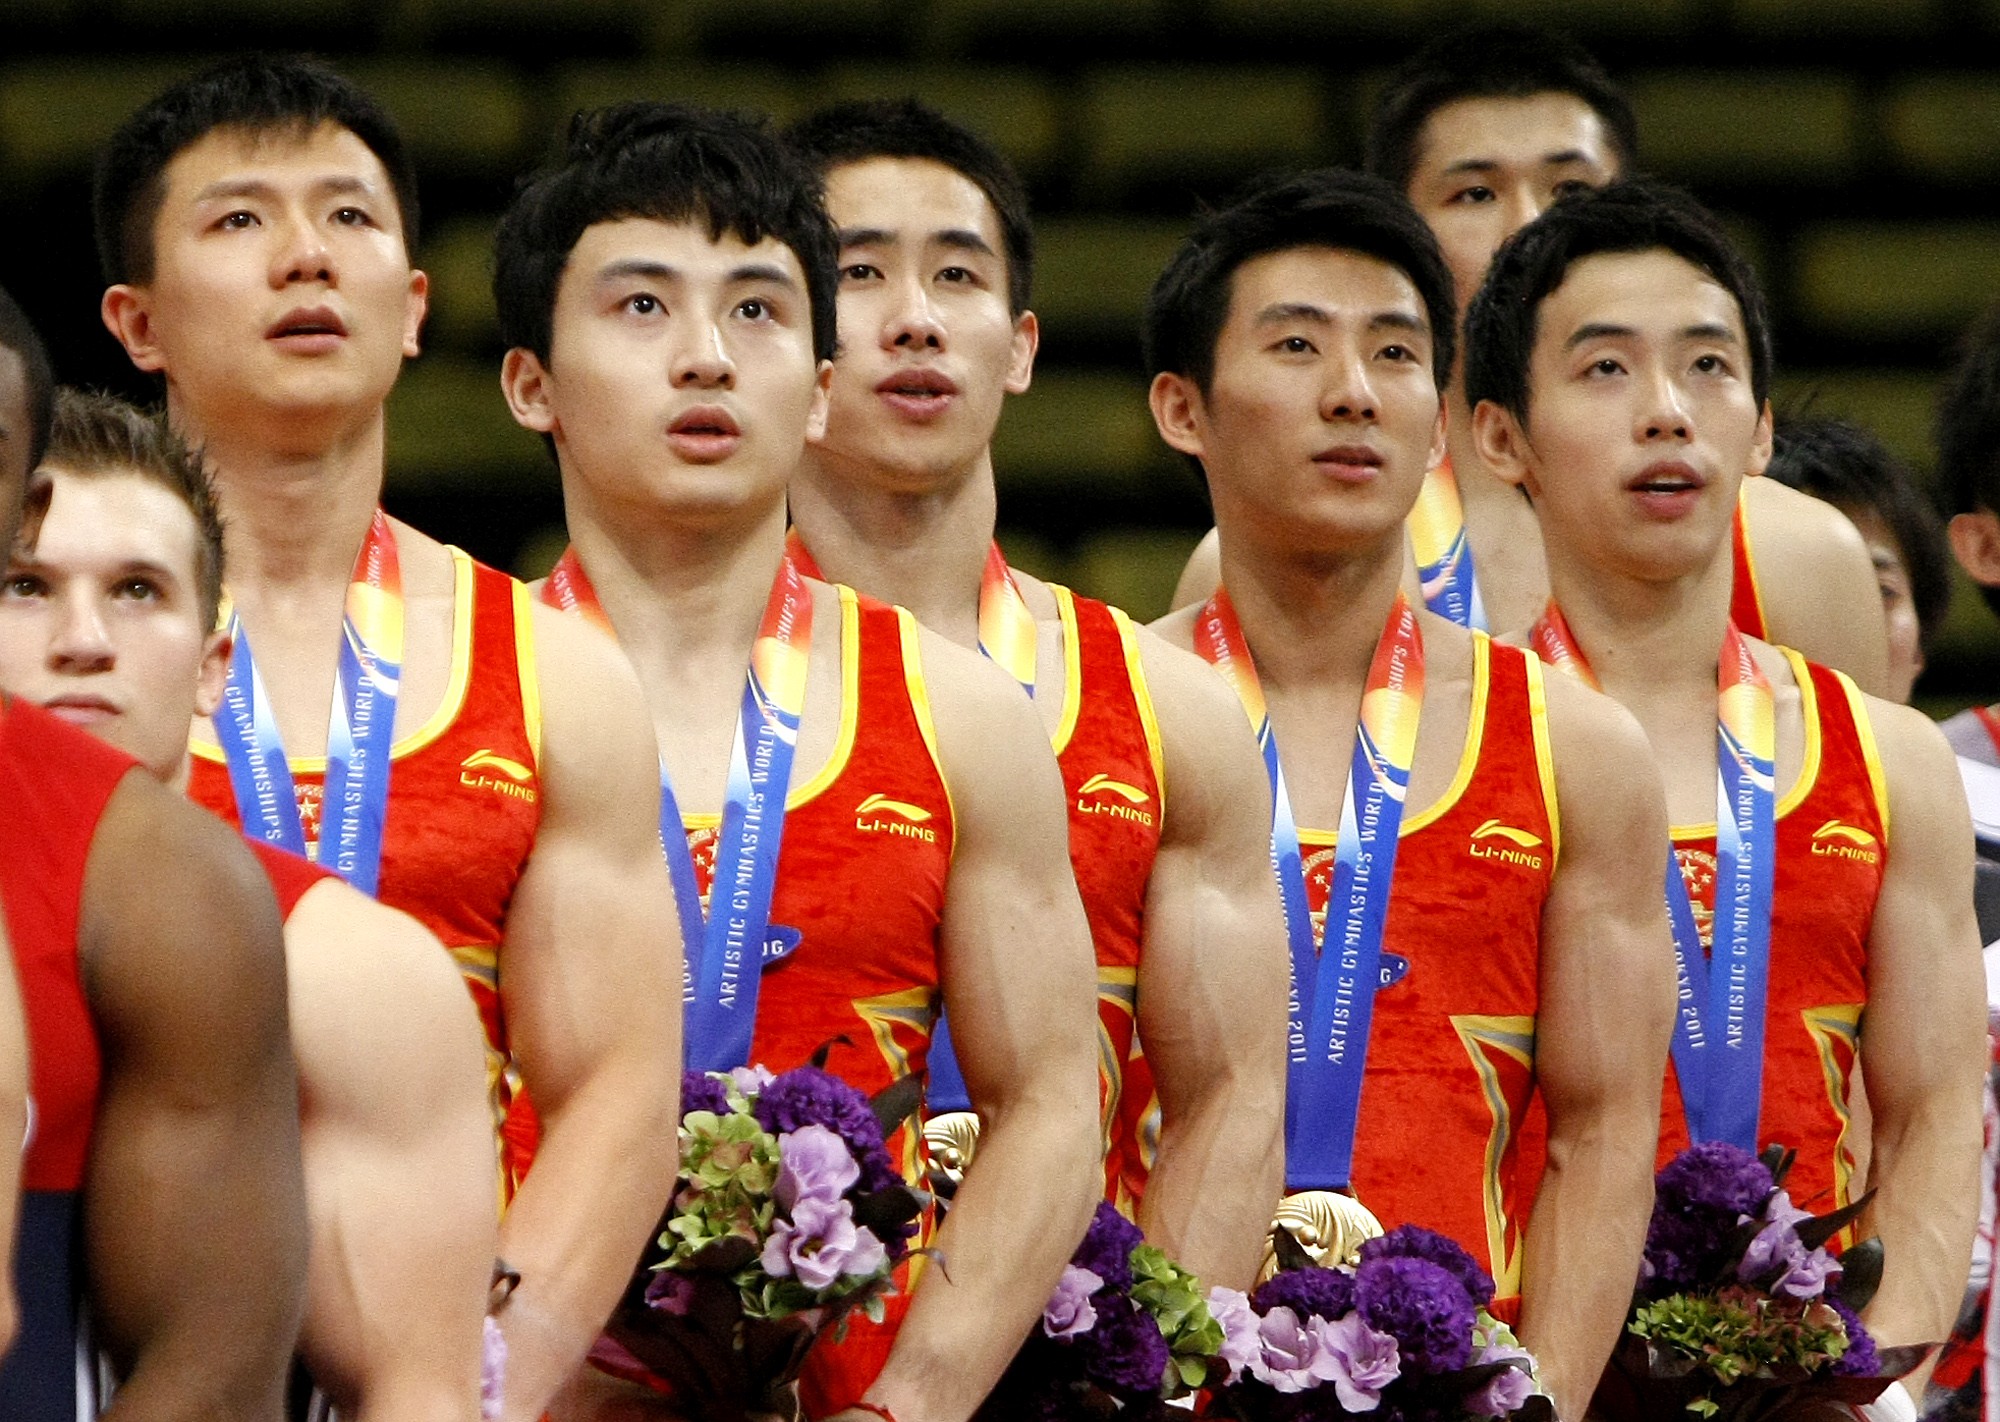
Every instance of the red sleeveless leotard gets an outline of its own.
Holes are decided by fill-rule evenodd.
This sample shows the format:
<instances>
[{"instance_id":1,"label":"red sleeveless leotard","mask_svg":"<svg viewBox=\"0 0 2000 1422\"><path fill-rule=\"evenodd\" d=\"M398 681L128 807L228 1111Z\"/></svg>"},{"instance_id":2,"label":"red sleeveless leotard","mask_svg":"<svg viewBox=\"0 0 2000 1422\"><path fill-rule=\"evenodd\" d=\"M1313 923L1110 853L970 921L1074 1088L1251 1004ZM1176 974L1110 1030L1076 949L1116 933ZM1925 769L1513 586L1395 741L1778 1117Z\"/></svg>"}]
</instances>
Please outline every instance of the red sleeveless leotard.
<instances>
[{"instance_id":1,"label":"red sleeveless leotard","mask_svg":"<svg viewBox=\"0 0 2000 1422\"><path fill-rule=\"evenodd\" d=\"M1133 625L1121 611L1051 584L1061 619L1065 672L1063 711L1053 742L1068 798L1070 859L1093 938L1098 967L1100 1099L1105 1127L1107 1199L1134 1214L1152 1158L1141 1142L1157 1135L1146 1123L1153 1096L1151 1076L1135 1046L1136 995L1146 896L1161 833L1165 790L1158 731Z\"/></svg>"},{"instance_id":2,"label":"red sleeveless leotard","mask_svg":"<svg viewBox=\"0 0 2000 1422\"><path fill-rule=\"evenodd\" d=\"M524 585L452 549L455 578L451 677L445 696L428 722L395 743L377 898L416 917L453 952L478 1006L488 1039L490 1088L501 1129L503 1188L510 1196L533 1154L534 1125L509 1050L499 996L500 946L511 896L534 845L539 819L540 702L535 672L530 604ZM189 796L233 824L241 824L227 770L215 746L195 745ZM316 845L325 758L295 757L290 761L310 848Z\"/></svg>"},{"instance_id":3,"label":"red sleeveless leotard","mask_svg":"<svg viewBox=\"0 0 2000 1422\"><path fill-rule=\"evenodd\" d=\"M1750 540L1745 492L1740 492L1732 518L1732 557L1733 573L1731 615L1738 629L1746 636L1768 640L1769 633Z\"/></svg>"},{"instance_id":4,"label":"red sleeveless leotard","mask_svg":"<svg viewBox=\"0 0 2000 1422\"><path fill-rule=\"evenodd\" d=\"M31 1054L30 1138L23 1161L23 1197L15 1264L20 1330L0 1369L0 1416L31 1422L78 1415L77 1318L81 1280L76 1272L82 1253L80 1203L102 1072L102 1052L79 969L78 941L84 880L95 830L116 788L136 764L131 758L29 704L11 699L0 703L0 889L24 1012Z\"/></svg>"},{"instance_id":5,"label":"red sleeveless leotard","mask_svg":"<svg viewBox=\"0 0 2000 1422\"><path fill-rule=\"evenodd\" d=\"M1352 1169L1353 1192L1387 1227L1415 1223L1457 1240L1494 1275L1503 1314L1519 1293L1522 1249L1534 1182L1523 1177L1516 1136L1535 1086L1535 1043L1542 913L1561 845L1540 664L1532 655L1474 633L1473 705L1458 773L1441 801L1406 818L1401 832L1384 944L1385 973L1395 978L1377 994ZM1301 829L1315 935L1323 935L1338 835Z\"/></svg>"},{"instance_id":6,"label":"red sleeveless leotard","mask_svg":"<svg viewBox=\"0 0 2000 1422\"><path fill-rule=\"evenodd\" d=\"M1800 693L1806 751L1797 784L1779 802L1760 1137L1799 1152L1786 1186L1795 1203L1819 1213L1847 1204L1855 1160L1849 1137L1849 1091L1867 992L1867 943L1888 849L1887 793L1870 726L1857 689L1847 677L1786 650ZM1711 825L1673 830L1674 847L1705 944L1709 939L1716 878L1715 828ZM1689 1144L1677 1079L1669 1065L1658 1160L1663 1163Z\"/></svg>"},{"instance_id":7,"label":"red sleeveless leotard","mask_svg":"<svg viewBox=\"0 0 2000 1422\"><path fill-rule=\"evenodd\" d=\"M277 901L281 922L287 923L303 896L321 882L339 877L332 872L268 843L253 840L246 842L270 881Z\"/></svg>"}]
</instances>

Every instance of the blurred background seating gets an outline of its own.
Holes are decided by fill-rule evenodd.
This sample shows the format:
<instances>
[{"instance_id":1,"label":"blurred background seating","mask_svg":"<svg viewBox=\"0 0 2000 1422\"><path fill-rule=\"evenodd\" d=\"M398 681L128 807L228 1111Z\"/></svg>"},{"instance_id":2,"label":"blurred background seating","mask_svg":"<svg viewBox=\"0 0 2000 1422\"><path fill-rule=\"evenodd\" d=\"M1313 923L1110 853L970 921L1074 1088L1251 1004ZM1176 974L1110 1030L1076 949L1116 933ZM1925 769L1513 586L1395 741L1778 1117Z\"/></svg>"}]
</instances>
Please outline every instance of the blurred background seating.
<instances>
[{"instance_id":1,"label":"blurred background seating","mask_svg":"<svg viewBox=\"0 0 2000 1422\"><path fill-rule=\"evenodd\" d=\"M1356 161L1367 106L1389 69L1442 23L1473 16L1515 14L1567 28L1594 48L1629 89L1641 118L1646 168L1691 186L1722 212L1763 271L1778 319L1780 411L1803 404L1862 420L1927 473L1931 400L1958 331L2000 293L2000 231L1989 196L2000 166L1999 0L6 0L7 47L0 61L0 276L49 334L64 379L148 395L95 320L100 285L88 237L88 165L121 117L165 82L235 47L311 47L378 92L402 123L424 177L421 261L434 280L427 353L410 367L391 407L391 506L489 560L535 574L561 549L560 498L546 453L505 414L488 280L490 228L517 175L546 156L571 111L628 97L678 98L764 110L783 121L835 98L916 93L989 136L1024 170L1038 204L1043 352L1032 391L1011 403L996 444L1004 543L1024 566L1155 616L1207 515L1199 480L1151 431L1136 335L1145 293L1199 203L1217 201L1260 167ZM1961 702L2000 681L2000 628L1964 588L1921 691L1933 709Z\"/></svg>"}]
</instances>

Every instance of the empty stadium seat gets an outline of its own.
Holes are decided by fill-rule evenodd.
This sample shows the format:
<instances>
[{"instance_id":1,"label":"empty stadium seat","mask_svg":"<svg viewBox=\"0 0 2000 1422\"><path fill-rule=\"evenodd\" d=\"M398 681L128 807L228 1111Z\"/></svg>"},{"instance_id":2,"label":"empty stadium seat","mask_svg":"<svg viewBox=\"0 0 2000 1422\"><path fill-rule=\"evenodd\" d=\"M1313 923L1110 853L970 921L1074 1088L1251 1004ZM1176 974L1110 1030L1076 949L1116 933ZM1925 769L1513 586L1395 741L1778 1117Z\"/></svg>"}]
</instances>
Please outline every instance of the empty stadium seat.
<instances>
[{"instance_id":1,"label":"empty stadium seat","mask_svg":"<svg viewBox=\"0 0 2000 1422\"><path fill-rule=\"evenodd\" d=\"M1150 287L1187 232L1188 222L1150 222L1106 218L1052 220L1039 225L1033 306L1041 320L1044 337L1137 335Z\"/></svg>"},{"instance_id":2,"label":"empty stadium seat","mask_svg":"<svg viewBox=\"0 0 2000 1422\"><path fill-rule=\"evenodd\" d=\"M1154 429L1147 403L1145 383L1135 377L1096 373L1050 371L1037 377L1028 393L1008 401L994 444L994 464L1003 488L1064 488L1082 483L1136 496L1143 493L1148 472L1167 462L1169 455Z\"/></svg>"},{"instance_id":3,"label":"empty stadium seat","mask_svg":"<svg viewBox=\"0 0 2000 1422\"><path fill-rule=\"evenodd\" d=\"M408 364L389 401L387 459L390 490L461 490L486 494L539 486L555 477L536 435L514 424L500 389L498 361L439 353Z\"/></svg>"},{"instance_id":4,"label":"empty stadium seat","mask_svg":"<svg viewBox=\"0 0 2000 1422\"><path fill-rule=\"evenodd\" d=\"M1980 182L2000 174L2000 74L1957 73L1909 78L1893 86L1884 101L1885 132L1891 149L1903 170L1930 179L1949 182Z\"/></svg>"},{"instance_id":5,"label":"empty stadium seat","mask_svg":"<svg viewBox=\"0 0 2000 1422\"><path fill-rule=\"evenodd\" d=\"M1172 179L1206 180L1246 177L1263 165L1311 163L1326 156L1330 126L1322 76L1310 69L1135 66L1098 71L1084 85L1084 132L1090 149L1087 167L1093 177L1117 185Z\"/></svg>"},{"instance_id":6,"label":"empty stadium seat","mask_svg":"<svg viewBox=\"0 0 2000 1422\"><path fill-rule=\"evenodd\" d=\"M1068 579L1076 590L1121 608L1143 623L1167 613L1176 583L1200 536L1196 532L1181 530L1126 529L1097 534L1079 548L1068 564Z\"/></svg>"},{"instance_id":7,"label":"empty stadium seat","mask_svg":"<svg viewBox=\"0 0 2000 1422\"><path fill-rule=\"evenodd\" d=\"M476 353L498 338L497 318L491 293L492 246L497 217L467 217L455 219L425 233L417 260L430 279L429 315L425 331L426 349L451 348Z\"/></svg>"},{"instance_id":8,"label":"empty stadium seat","mask_svg":"<svg viewBox=\"0 0 2000 1422\"><path fill-rule=\"evenodd\" d=\"M552 88L552 106L543 123L552 135L562 133L572 113L633 99L653 99L679 101L765 113L781 123L796 117L809 106L810 96L802 93L796 81L782 69L758 65L675 61L648 65L594 64L567 66L559 72Z\"/></svg>"},{"instance_id":9,"label":"empty stadium seat","mask_svg":"<svg viewBox=\"0 0 2000 1422\"><path fill-rule=\"evenodd\" d=\"M1955 332L2000 296L2000 230L1987 223L1963 221L1938 223L1825 223L1808 228L1797 240L1794 255L1796 301L1802 313L1820 330L1834 334L1869 338L1941 335Z\"/></svg>"},{"instance_id":10,"label":"empty stadium seat","mask_svg":"<svg viewBox=\"0 0 2000 1422\"><path fill-rule=\"evenodd\" d=\"M1639 120L1642 159L1650 169L1681 180L1769 184L1837 181L1852 172L1861 110L1855 81L1844 74L1805 72L1703 71L1656 72L1636 77L1627 87Z\"/></svg>"},{"instance_id":11,"label":"empty stadium seat","mask_svg":"<svg viewBox=\"0 0 2000 1422\"><path fill-rule=\"evenodd\" d=\"M820 102L915 96L980 134L1001 149L1023 173L1033 177L1051 166L1060 155L1063 138L1060 110L1053 83L1044 73L1022 68L893 64L846 65L831 68L819 88Z\"/></svg>"}]
</instances>

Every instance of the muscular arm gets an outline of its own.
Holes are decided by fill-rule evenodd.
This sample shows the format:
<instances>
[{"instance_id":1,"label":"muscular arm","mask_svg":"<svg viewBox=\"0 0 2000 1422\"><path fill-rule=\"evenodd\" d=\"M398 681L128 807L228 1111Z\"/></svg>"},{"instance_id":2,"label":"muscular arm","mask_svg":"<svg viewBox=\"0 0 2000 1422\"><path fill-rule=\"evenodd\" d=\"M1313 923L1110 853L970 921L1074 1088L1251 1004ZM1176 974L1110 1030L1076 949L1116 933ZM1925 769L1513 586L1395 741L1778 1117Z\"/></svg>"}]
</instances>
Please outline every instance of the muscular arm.
<instances>
[{"instance_id":1,"label":"muscular arm","mask_svg":"<svg viewBox=\"0 0 2000 1422\"><path fill-rule=\"evenodd\" d=\"M85 987L104 1049L104 1074L86 1184L87 1258L95 1321L122 1383L107 1416L121 1422L276 1418L300 1316L307 1256L294 1064L287 1028L285 964L275 904L263 874L230 830L143 776L128 775L110 802L95 836L86 875L79 940Z\"/></svg>"},{"instance_id":2,"label":"muscular arm","mask_svg":"<svg viewBox=\"0 0 2000 1422\"><path fill-rule=\"evenodd\" d=\"M29 1081L26 1031L5 929L4 915L0 915L0 1357L11 1343L18 1324L18 1305L13 1292L13 1245L17 1224Z\"/></svg>"},{"instance_id":3,"label":"muscular arm","mask_svg":"<svg viewBox=\"0 0 2000 1422\"><path fill-rule=\"evenodd\" d=\"M1866 692L1882 696L1889 685L1887 631L1875 569L1863 538L1846 516L1833 506L1765 476L1744 481L1750 540L1771 641L1796 648L1809 659L1847 672Z\"/></svg>"},{"instance_id":4,"label":"muscular arm","mask_svg":"<svg viewBox=\"0 0 2000 1422\"><path fill-rule=\"evenodd\" d=\"M543 1130L534 1164L502 1222L500 1252L523 1279L499 1317L509 1348L504 1410L509 1422L533 1422L593 1342L634 1268L670 1193L676 1165L680 1059L679 938L658 833L659 781L654 737L636 678L609 640L579 620L534 607L543 710L542 817L535 848L516 890L506 925L500 986L511 1042Z\"/></svg>"},{"instance_id":5,"label":"muscular arm","mask_svg":"<svg viewBox=\"0 0 2000 1422\"><path fill-rule=\"evenodd\" d=\"M1870 1327L1885 1343L1931 1343L1947 1338L1962 1297L1977 1208L1977 1174L1983 1139L1980 1094L1984 1061L1984 987L1979 938L1973 914L1973 837L1950 751L1937 730L1916 711L1871 700L1869 709L1889 784L1890 818L1885 871L1868 944L1868 1000L1862 1021L1861 1065L1873 1117L1871 1183L1877 1192L1862 1231L1880 1235L1886 1256L1882 1285L1866 1316Z\"/></svg>"},{"instance_id":6,"label":"muscular arm","mask_svg":"<svg viewBox=\"0 0 2000 1422\"><path fill-rule=\"evenodd\" d=\"M1270 800L1266 772L1241 709L1220 679L1190 655L1142 633L1144 669L1153 695L1166 764L1165 822L1148 889L1137 1002L1140 1038L1154 1075L1163 1118L1157 1162L1142 1200L1140 1222L1149 1240L1208 1282L1243 1288L1251 1284L1283 1183L1287 953L1282 914L1269 860Z\"/></svg>"},{"instance_id":7,"label":"muscular arm","mask_svg":"<svg viewBox=\"0 0 2000 1422\"><path fill-rule=\"evenodd\" d=\"M1543 913L1536 1069L1549 1120L1548 1161L1525 1243L1521 1337L1537 1357L1560 1417L1580 1419L1615 1343L1634 1287L1652 1203L1652 1179L1675 991L1672 945L1662 898L1668 830L1664 794L1643 733L1622 707L1551 675L1546 688L1562 830L1558 862Z\"/></svg>"},{"instance_id":8,"label":"muscular arm","mask_svg":"<svg viewBox=\"0 0 2000 1422\"><path fill-rule=\"evenodd\" d=\"M962 1422L990 1390L1042 1309L1085 1228L1102 1186L1097 1100L1094 953L1068 861L1064 793L1048 741L1031 706L998 668L925 632L922 646L943 766L954 804L956 838L947 892L941 960L944 990L964 1079L983 1126L979 1148L936 1243L944 1262L926 1270L884 1370L867 1395L906 1422Z\"/></svg>"},{"instance_id":9,"label":"muscular arm","mask_svg":"<svg viewBox=\"0 0 2000 1422\"><path fill-rule=\"evenodd\" d=\"M416 921L336 882L310 889L285 925L294 1041L300 1071L302 1131L311 1238L307 1309L299 1350L341 1416L361 1422L478 1422L482 1327L496 1245L497 1175L480 1025L457 970L441 944Z\"/></svg>"}]
</instances>

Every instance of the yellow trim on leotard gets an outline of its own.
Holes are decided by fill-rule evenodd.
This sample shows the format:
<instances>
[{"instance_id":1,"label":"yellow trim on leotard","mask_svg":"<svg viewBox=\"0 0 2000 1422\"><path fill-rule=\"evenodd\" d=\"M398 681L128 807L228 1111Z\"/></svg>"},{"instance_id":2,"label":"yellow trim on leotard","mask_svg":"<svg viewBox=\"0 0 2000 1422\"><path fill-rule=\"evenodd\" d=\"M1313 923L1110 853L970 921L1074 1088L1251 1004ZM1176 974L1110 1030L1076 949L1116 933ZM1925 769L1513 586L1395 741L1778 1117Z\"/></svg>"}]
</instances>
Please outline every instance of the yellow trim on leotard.
<instances>
[{"instance_id":1,"label":"yellow trim on leotard","mask_svg":"<svg viewBox=\"0 0 2000 1422\"><path fill-rule=\"evenodd\" d=\"M1822 760L1822 738L1816 691L1805 658L1793 649L1773 645L1787 660L1799 693L1804 735L1804 752L1799 776L1791 788L1777 801L1774 818L1782 819L1804 801L1814 788ZM1702 839L1716 836L1719 828L1713 820L1703 824L1670 826L1670 837L1675 840Z\"/></svg>"},{"instance_id":2,"label":"yellow trim on leotard","mask_svg":"<svg viewBox=\"0 0 2000 1422\"><path fill-rule=\"evenodd\" d=\"M1490 637L1474 630L1471 705L1464 747L1453 780L1439 799L1416 815L1406 818L1400 830L1399 839L1424 828L1438 820L1456 804L1472 781L1480 757L1490 689Z\"/></svg>"},{"instance_id":3,"label":"yellow trim on leotard","mask_svg":"<svg viewBox=\"0 0 2000 1422\"><path fill-rule=\"evenodd\" d=\"M1886 776L1863 693L1847 674L1834 670L1846 697L1868 773L1871 790L1882 826L1880 842L1884 849L1888 847L1890 831L1890 804Z\"/></svg>"},{"instance_id":4,"label":"yellow trim on leotard","mask_svg":"<svg viewBox=\"0 0 2000 1422\"><path fill-rule=\"evenodd\" d=\"M1543 675L1543 665L1538 657L1530 654L1525 657L1528 698L1536 763L1549 826L1550 872L1553 873L1560 857L1561 839L1561 821L1555 769L1547 722L1546 687Z\"/></svg>"},{"instance_id":5,"label":"yellow trim on leotard","mask_svg":"<svg viewBox=\"0 0 2000 1422\"><path fill-rule=\"evenodd\" d=\"M956 811L949 779L945 771L938 745L927 687L923 676L920 649L920 629L914 615L898 606L895 611L898 617L905 677L913 714L946 796L946 812L953 830L951 858L955 860L958 837L956 833Z\"/></svg>"},{"instance_id":6,"label":"yellow trim on leotard","mask_svg":"<svg viewBox=\"0 0 2000 1422\"><path fill-rule=\"evenodd\" d=\"M1067 587L1051 583L1045 584L1056 602L1061 630L1060 644L1064 668L1064 688L1061 715L1050 742L1058 757L1066 750L1080 718L1082 673L1080 639L1073 594Z\"/></svg>"},{"instance_id":7,"label":"yellow trim on leotard","mask_svg":"<svg viewBox=\"0 0 2000 1422\"><path fill-rule=\"evenodd\" d=\"M444 696L426 723L391 745L391 761L407 756L441 737L450 727L463 708L469 681L473 629L474 567L471 557L458 547L446 545L454 563L453 618L452 649L449 677ZM324 753L316 756L287 755L288 765L294 774L325 774L327 763ZM193 756L215 763L226 763L221 747L191 739L189 749Z\"/></svg>"},{"instance_id":8,"label":"yellow trim on leotard","mask_svg":"<svg viewBox=\"0 0 2000 1422\"><path fill-rule=\"evenodd\" d=\"M516 658L525 733L533 762L539 767L542 750L542 717L538 666L533 628L533 598L525 583L515 579L512 586Z\"/></svg>"},{"instance_id":9,"label":"yellow trim on leotard","mask_svg":"<svg viewBox=\"0 0 2000 1422\"><path fill-rule=\"evenodd\" d=\"M1148 747L1148 754L1155 778L1161 823L1165 824L1167 781L1162 743L1155 708L1144 672L1142 651L1139 645L1137 629L1127 614L1115 607L1108 607L1119 633L1133 695Z\"/></svg>"},{"instance_id":10,"label":"yellow trim on leotard","mask_svg":"<svg viewBox=\"0 0 2000 1422\"><path fill-rule=\"evenodd\" d=\"M851 754L857 733L860 686L859 612L856 592L845 585L835 585L840 601L840 629L841 689L840 718L835 747L826 763L802 785L793 789L787 797L788 811L799 807L829 787L844 769Z\"/></svg>"}]
</instances>

